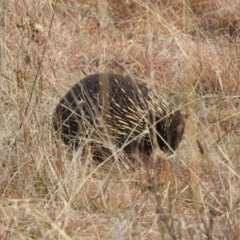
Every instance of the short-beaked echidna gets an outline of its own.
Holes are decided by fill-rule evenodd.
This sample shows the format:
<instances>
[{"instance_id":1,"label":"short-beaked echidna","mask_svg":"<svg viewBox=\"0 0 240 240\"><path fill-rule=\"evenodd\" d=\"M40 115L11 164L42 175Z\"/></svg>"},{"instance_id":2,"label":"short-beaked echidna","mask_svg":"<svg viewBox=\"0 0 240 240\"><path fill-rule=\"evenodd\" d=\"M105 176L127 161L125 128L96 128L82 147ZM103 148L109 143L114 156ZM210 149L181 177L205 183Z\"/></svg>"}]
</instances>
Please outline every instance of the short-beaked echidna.
<instances>
[{"instance_id":1,"label":"short-beaked echidna","mask_svg":"<svg viewBox=\"0 0 240 240\"><path fill-rule=\"evenodd\" d=\"M185 117L180 112L180 110L175 110L172 104L168 102L155 90L149 88L147 84L127 76L103 73L101 74L95 74L87 76L73 86L60 101L55 110L53 120L54 128L61 137L64 143L73 147L78 147L81 143L81 141L88 140L98 148L108 148L107 142L111 141L117 148L121 148L128 152L138 150L149 155L153 151L156 146L165 152L171 152L177 148L182 138L185 126Z\"/></svg>"}]
</instances>

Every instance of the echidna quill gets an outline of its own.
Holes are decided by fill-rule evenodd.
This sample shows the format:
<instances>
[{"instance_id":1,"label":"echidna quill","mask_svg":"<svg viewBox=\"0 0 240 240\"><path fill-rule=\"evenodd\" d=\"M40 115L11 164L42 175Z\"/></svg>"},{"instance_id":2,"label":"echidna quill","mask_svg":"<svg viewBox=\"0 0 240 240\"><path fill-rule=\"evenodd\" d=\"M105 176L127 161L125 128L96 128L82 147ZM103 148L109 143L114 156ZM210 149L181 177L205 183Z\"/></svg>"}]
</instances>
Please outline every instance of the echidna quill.
<instances>
[{"instance_id":1,"label":"echidna quill","mask_svg":"<svg viewBox=\"0 0 240 240\"><path fill-rule=\"evenodd\" d=\"M166 101L161 95L154 90L149 88L147 84L127 76L103 73L101 74L95 74L87 76L73 86L60 101L55 110L53 120L53 124L56 131L66 145L70 145L74 148L78 148L83 141L89 141L98 149L108 149L108 143L110 142L119 149L123 149L127 154L136 151L149 155L158 147L165 152L170 153L176 150L182 138L185 126L185 117L179 110L175 110L172 104Z\"/></svg>"}]
</instances>

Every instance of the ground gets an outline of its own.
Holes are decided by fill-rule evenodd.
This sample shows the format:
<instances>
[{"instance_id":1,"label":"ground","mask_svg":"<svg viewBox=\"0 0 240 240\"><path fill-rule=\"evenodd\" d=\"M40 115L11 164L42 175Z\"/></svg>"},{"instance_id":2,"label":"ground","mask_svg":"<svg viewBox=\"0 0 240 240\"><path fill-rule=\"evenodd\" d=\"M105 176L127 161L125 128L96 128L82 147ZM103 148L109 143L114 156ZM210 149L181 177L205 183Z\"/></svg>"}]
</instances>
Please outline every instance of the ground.
<instances>
[{"instance_id":1,"label":"ground","mask_svg":"<svg viewBox=\"0 0 240 240\"><path fill-rule=\"evenodd\" d=\"M240 4L238 0L227 1L223 0L151 0L147 1L135 0L85 0L33 1L1 0L0 11L0 113L1 117L0 128L0 194L0 239L238 239L240 234L240 191L240 79L239 75L240 63ZM83 153L81 148L77 152L72 152L56 139L52 125L52 115L59 100L73 84L86 75L99 72L112 72L120 74L128 74L147 82L150 86L157 87L183 112L188 116L183 141L173 156L161 155L161 164L154 168L151 164L145 168L138 167L130 168L120 161L108 161L101 165L95 164L90 151Z\"/></svg>"}]
</instances>

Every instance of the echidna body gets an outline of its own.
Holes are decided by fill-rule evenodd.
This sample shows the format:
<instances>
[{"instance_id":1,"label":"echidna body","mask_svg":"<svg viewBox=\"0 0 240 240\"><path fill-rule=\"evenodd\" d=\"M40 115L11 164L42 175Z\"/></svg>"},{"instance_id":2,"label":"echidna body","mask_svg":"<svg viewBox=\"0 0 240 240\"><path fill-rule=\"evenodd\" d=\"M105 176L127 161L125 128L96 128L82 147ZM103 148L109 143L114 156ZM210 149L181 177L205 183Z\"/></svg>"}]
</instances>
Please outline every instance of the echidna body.
<instances>
[{"instance_id":1,"label":"echidna body","mask_svg":"<svg viewBox=\"0 0 240 240\"><path fill-rule=\"evenodd\" d=\"M55 110L53 121L54 128L60 135L64 143L71 146L78 147L84 139L90 141L98 148L105 147L103 148L108 149L107 142L113 143L116 147L124 149L127 153L138 150L149 155L153 150L157 147L166 152L171 152L177 148L181 140L185 125L185 119L179 110L174 110L173 105L169 103L144 83L132 78L114 74L93 74L85 77L73 86L60 101Z\"/></svg>"}]
</instances>

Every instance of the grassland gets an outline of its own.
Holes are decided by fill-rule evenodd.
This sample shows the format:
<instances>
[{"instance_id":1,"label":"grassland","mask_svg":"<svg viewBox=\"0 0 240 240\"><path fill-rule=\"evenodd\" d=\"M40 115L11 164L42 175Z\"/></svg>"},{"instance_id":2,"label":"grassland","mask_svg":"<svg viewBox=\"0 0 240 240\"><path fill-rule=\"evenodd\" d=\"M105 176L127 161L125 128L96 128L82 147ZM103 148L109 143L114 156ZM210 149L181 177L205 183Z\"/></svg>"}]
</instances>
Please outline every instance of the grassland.
<instances>
[{"instance_id":1,"label":"grassland","mask_svg":"<svg viewBox=\"0 0 240 240\"><path fill-rule=\"evenodd\" d=\"M1 0L0 9L0 155L0 239L184 239L239 239L240 231L240 76L240 2L236 0L147 0L68 0L51 1L47 0ZM155 170L150 166L148 170L127 168L119 162L97 166L92 160L91 152L82 155L82 150L72 153L61 143L57 144L51 121L54 108L63 94L76 82L87 74L98 72L128 73L151 84L161 86L161 90L188 116L184 138L175 155L162 164L158 173L158 185L151 178Z\"/></svg>"}]
</instances>

